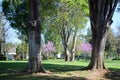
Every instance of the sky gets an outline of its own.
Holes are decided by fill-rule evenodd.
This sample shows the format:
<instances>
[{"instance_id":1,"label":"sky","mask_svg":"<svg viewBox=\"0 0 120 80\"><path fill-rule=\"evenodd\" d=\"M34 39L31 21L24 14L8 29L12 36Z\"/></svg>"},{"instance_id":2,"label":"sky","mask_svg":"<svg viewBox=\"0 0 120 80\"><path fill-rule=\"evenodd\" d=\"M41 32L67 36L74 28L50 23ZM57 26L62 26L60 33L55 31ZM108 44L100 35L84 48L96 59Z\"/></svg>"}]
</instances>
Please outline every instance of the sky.
<instances>
[{"instance_id":1,"label":"sky","mask_svg":"<svg viewBox=\"0 0 120 80\"><path fill-rule=\"evenodd\" d=\"M113 22L111 26L111 28L115 35L116 34L118 33L118 27L120 27L120 12L117 11L117 7L114 13L113 18L112 17ZM90 27L90 21L88 21L87 24L87 28ZM85 32L85 34L86 34L86 33Z\"/></svg>"},{"instance_id":2,"label":"sky","mask_svg":"<svg viewBox=\"0 0 120 80\"><path fill-rule=\"evenodd\" d=\"M8 39L7 37L6 42L19 43L20 43L22 42L18 39L18 35L16 34L14 29L12 27L11 29L9 21L7 21L5 26L6 28L10 27L9 29L7 33L8 33ZM112 29L115 34L117 34L117 27L119 27L120 25L120 13L116 12L118 11L116 10L113 16L113 24L111 26ZM90 22L88 20L87 26L90 27ZM0 6L0 12L2 10L1 6ZM1 4L2 0L0 0L0 5L1 5Z\"/></svg>"},{"instance_id":3,"label":"sky","mask_svg":"<svg viewBox=\"0 0 120 80\"><path fill-rule=\"evenodd\" d=\"M6 42L15 43L21 43L21 40L18 39L18 35L16 34L16 30L15 30L11 27L10 26L10 25L9 21L8 21L5 26L7 28L10 27L7 32L5 32L9 35L6 37Z\"/></svg>"},{"instance_id":4,"label":"sky","mask_svg":"<svg viewBox=\"0 0 120 80\"><path fill-rule=\"evenodd\" d=\"M8 20L7 22L5 19L4 23L5 21L5 28L8 29L7 33L5 33L9 36L6 37L6 42L16 43L20 43L22 42L18 39L18 35L14 32L16 31L11 27L10 28L10 24ZM2 7L1 6L2 0L0 0L0 13L2 11ZM8 28L9 26L9 30Z\"/></svg>"},{"instance_id":5,"label":"sky","mask_svg":"<svg viewBox=\"0 0 120 80\"><path fill-rule=\"evenodd\" d=\"M112 29L115 34L119 33L118 32L118 27L120 27L120 12L119 12L116 10L114 14L112 20L113 18L113 24L111 26Z\"/></svg>"}]
</instances>

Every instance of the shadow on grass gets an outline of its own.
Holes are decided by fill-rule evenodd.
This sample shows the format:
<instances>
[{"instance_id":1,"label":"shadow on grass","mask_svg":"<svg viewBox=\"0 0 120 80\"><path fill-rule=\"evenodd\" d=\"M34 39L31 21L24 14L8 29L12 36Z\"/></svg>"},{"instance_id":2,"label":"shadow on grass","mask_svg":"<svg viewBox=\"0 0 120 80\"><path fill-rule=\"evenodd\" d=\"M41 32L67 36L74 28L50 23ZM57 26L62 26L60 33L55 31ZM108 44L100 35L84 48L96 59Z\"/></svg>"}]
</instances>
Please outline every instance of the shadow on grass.
<instances>
[{"instance_id":1,"label":"shadow on grass","mask_svg":"<svg viewBox=\"0 0 120 80\"><path fill-rule=\"evenodd\" d=\"M65 65L51 64L45 64L43 65L46 70L48 70L52 72L61 72L74 71L78 71L82 69L82 68L86 66L79 66L69 65Z\"/></svg>"},{"instance_id":2,"label":"shadow on grass","mask_svg":"<svg viewBox=\"0 0 120 80\"><path fill-rule=\"evenodd\" d=\"M116 68L109 68L110 72L106 73L105 76L107 79L114 80L120 80L120 69Z\"/></svg>"},{"instance_id":3,"label":"shadow on grass","mask_svg":"<svg viewBox=\"0 0 120 80\"><path fill-rule=\"evenodd\" d=\"M53 75L52 74L48 75L36 75L20 72L24 70L27 65L27 62L8 62L10 63L4 62L0 62L0 80L88 80L84 77L77 76L79 77L77 77L73 75L73 76L66 77ZM45 69L50 71L54 73L54 74L56 73L63 74L64 76L64 72L71 71L79 71L84 67L86 66L82 66L66 65L54 64L44 63L43 65ZM111 72L109 72L105 74L105 78L113 80L120 80L120 69L118 68L110 68Z\"/></svg>"},{"instance_id":4,"label":"shadow on grass","mask_svg":"<svg viewBox=\"0 0 120 80\"><path fill-rule=\"evenodd\" d=\"M25 74L18 73L16 74L10 74L6 76L5 75L3 76L0 75L0 79L3 80L87 80L87 78L81 77L63 77L52 75L39 75Z\"/></svg>"},{"instance_id":5,"label":"shadow on grass","mask_svg":"<svg viewBox=\"0 0 120 80\"><path fill-rule=\"evenodd\" d=\"M22 72L20 71L23 71L27 65L27 61L26 63L18 62L12 62L6 63L8 62L3 62L1 63L0 61L0 80L87 80L86 78L80 77L63 77L52 75L36 75L38 76ZM54 73L61 73L61 74L68 71L77 71L81 69L82 68L84 67L82 66L76 66L70 65L66 65L52 64L44 63L43 65L45 69L50 71Z\"/></svg>"},{"instance_id":6,"label":"shadow on grass","mask_svg":"<svg viewBox=\"0 0 120 80\"><path fill-rule=\"evenodd\" d=\"M0 75L2 73L6 73L17 72L25 69L27 65L27 63L23 62L25 63L21 62L8 62L10 63L4 62L0 62Z\"/></svg>"},{"instance_id":7,"label":"shadow on grass","mask_svg":"<svg viewBox=\"0 0 120 80\"><path fill-rule=\"evenodd\" d=\"M86 66L78 66L70 65L66 65L54 64L44 63L43 66L46 70L48 70L52 72L61 72L74 71L78 71L82 69L82 68ZM8 62L10 63L3 62L1 63L0 61L0 73L9 72L22 71L26 68L27 64L27 61L26 63L20 62Z\"/></svg>"}]
</instances>

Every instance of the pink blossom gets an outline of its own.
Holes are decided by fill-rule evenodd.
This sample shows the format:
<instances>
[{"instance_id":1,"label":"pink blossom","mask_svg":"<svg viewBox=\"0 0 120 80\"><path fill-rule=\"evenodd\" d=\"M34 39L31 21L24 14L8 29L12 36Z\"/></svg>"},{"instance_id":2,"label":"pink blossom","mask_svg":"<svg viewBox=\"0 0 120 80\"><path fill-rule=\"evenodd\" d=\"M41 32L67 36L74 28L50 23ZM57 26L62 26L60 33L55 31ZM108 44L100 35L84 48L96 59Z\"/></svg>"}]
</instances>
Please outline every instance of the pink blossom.
<instances>
[{"instance_id":1,"label":"pink blossom","mask_svg":"<svg viewBox=\"0 0 120 80\"><path fill-rule=\"evenodd\" d=\"M55 47L53 42L52 41L48 41L45 45L42 46L42 52L47 53L55 52Z\"/></svg>"},{"instance_id":2,"label":"pink blossom","mask_svg":"<svg viewBox=\"0 0 120 80\"><path fill-rule=\"evenodd\" d=\"M88 43L83 43L78 46L78 50L79 50L83 52L89 52L87 53L91 52L92 48L92 45Z\"/></svg>"}]
</instances>

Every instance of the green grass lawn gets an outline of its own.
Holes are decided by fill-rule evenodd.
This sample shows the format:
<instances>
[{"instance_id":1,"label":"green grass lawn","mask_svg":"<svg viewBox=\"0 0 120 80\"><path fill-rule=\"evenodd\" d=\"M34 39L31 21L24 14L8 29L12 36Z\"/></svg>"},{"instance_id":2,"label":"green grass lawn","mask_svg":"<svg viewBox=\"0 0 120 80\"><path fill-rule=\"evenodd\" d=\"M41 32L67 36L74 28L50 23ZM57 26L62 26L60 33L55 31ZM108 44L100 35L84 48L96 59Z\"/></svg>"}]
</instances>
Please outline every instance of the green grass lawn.
<instances>
[{"instance_id":1,"label":"green grass lawn","mask_svg":"<svg viewBox=\"0 0 120 80\"><path fill-rule=\"evenodd\" d=\"M0 80L87 80L86 77L89 76L88 71L82 71L81 69L89 64L89 61L79 60L81 61L69 62L64 62L64 60L60 60L59 59L55 60L44 60L42 63L43 65L46 70L52 72L51 74L37 74L39 73L28 74L20 71L24 71L24 69L25 69L27 65L27 61L0 61ZM120 75L120 59L119 61L115 60L116 61L109 60L105 60L106 65L109 70L114 71L115 71L119 74L115 75L115 78L113 78L113 75L109 74L107 74L107 75L109 79L120 80L119 73Z\"/></svg>"}]
</instances>

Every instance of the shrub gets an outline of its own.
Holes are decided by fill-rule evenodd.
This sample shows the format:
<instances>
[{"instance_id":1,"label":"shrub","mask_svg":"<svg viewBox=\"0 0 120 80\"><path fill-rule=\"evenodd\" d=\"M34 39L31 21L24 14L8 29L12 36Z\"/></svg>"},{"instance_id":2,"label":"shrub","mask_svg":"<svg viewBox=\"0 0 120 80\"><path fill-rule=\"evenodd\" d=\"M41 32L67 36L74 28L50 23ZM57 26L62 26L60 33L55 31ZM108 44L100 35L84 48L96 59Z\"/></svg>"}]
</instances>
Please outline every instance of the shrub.
<instances>
[{"instance_id":1,"label":"shrub","mask_svg":"<svg viewBox=\"0 0 120 80\"><path fill-rule=\"evenodd\" d=\"M116 57L116 58L111 59L113 60L120 60L120 58Z\"/></svg>"},{"instance_id":2,"label":"shrub","mask_svg":"<svg viewBox=\"0 0 120 80\"><path fill-rule=\"evenodd\" d=\"M0 60L6 60L6 56L2 55L0 55Z\"/></svg>"}]
</instances>

